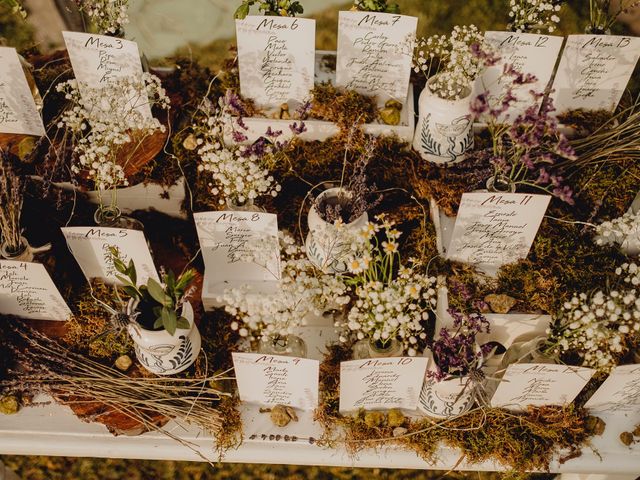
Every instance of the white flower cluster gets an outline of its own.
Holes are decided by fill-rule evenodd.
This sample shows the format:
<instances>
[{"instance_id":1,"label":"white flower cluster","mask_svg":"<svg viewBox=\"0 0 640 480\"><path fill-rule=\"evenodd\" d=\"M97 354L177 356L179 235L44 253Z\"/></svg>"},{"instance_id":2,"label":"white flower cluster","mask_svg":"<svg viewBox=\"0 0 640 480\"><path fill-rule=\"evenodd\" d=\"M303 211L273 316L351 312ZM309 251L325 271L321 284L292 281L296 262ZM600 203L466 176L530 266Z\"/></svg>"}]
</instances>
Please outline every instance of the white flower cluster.
<instances>
[{"instance_id":1,"label":"white flower cluster","mask_svg":"<svg viewBox=\"0 0 640 480\"><path fill-rule=\"evenodd\" d=\"M561 2L552 0L510 0L510 6L509 17L512 18L509 28L513 31L521 33L551 33L555 31L556 27L560 20L557 14L561 9Z\"/></svg>"},{"instance_id":2,"label":"white flower cluster","mask_svg":"<svg viewBox=\"0 0 640 480\"><path fill-rule=\"evenodd\" d=\"M130 144L141 141L146 137L158 131L164 131L165 127L156 119L148 115L148 107L156 105L165 109L169 109L169 100L157 77L144 72L141 77L113 79L103 87L95 88L71 80L57 85L57 91L65 93L65 98L72 104L62 115L57 127L69 129L74 139L74 152L78 160L70 168L75 175L85 170L95 184L95 188L101 191L128 184L123 169L136 151Z\"/></svg>"},{"instance_id":3,"label":"white flower cluster","mask_svg":"<svg viewBox=\"0 0 640 480\"><path fill-rule=\"evenodd\" d=\"M416 73L422 72L427 78L437 74L430 84L431 90L446 99L459 99L471 93L471 86L481 71L483 66L482 60L472 52L471 46L475 44L482 45L484 36L474 24L467 26L455 26L449 36L439 35L417 39L413 60L413 68Z\"/></svg>"},{"instance_id":4,"label":"white flower cluster","mask_svg":"<svg viewBox=\"0 0 640 480\"><path fill-rule=\"evenodd\" d=\"M596 227L596 244L601 245L612 245L616 244L621 245L626 241L632 237L640 238L640 212L635 212L629 211L620 217L612 220L604 222Z\"/></svg>"},{"instance_id":5,"label":"white flower cluster","mask_svg":"<svg viewBox=\"0 0 640 480\"><path fill-rule=\"evenodd\" d=\"M353 238L350 257L347 262L348 271L353 276L352 283L356 285L355 293L356 299L344 320L338 319L335 326L342 331L340 341L345 342L354 335L358 340L367 339L384 344L393 339L401 341L408 355L416 356L418 339L425 339L424 325L436 304L436 279L417 272L418 263L411 261L409 268L394 264L394 258L399 262L398 241L400 233L384 215L376 218L383 223L370 222L359 230L359 235ZM386 238L380 243L377 238L377 233L383 230Z\"/></svg>"},{"instance_id":6,"label":"white flower cluster","mask_svg":"<svg viewBox=\"0 0 640 480\"><path fill-rule=\"evenodd\" d=\"M198 171L210 174L214 182L208 184L213 195L220 195L219 202L222 206L228 200L240 205L264 195L269 195L276 197L281 188L269 171L265 164L266 157L275 153L275 146L265 142L263 151L258 153L252 146L242 145L226 145L224 138L228 131L231 117L223 105L224 101L221 97L219 107L212 116L205 118L201 124L193 126L198 134L197 142L200 159Z\"/></svg>"},{"instance_id":7,"label":"white flower cluster","mask_svg":"<svg viewBox=\"0 0 640 480\"><path fill-rule=\"evenodd\" d=\"M129 0L76 0L79 10L85 13L100 33L116 33L125 25L129 23L128 10L128 6Z\"/></svg>"},{"instance_id":8,"label":"white flower cluster","mask_svg":"<svg viewBox=\"0 0 640 480\"><path fill-rule=\"evenodd\" d=\"M598 291L591 295L580 293L564 304L557 331L553 333L551 338L557 342L552 351L557 354L568 352L575 352L581 357L583 365L606 372L610 371L617 363L619 357L624 353L632 339L640 339L640 295L636 288L620 290L613 290L608 293ZM625 264L615 272L619 275L627 275L622 281L636 287L640 282L640 272L636 264Z\"/></svg>"},{"instance_id":9,"label":"white flower cluster","mask_svg":"<svg viewBox=\"0 0 640 480\"><path fill-rule=\"evenodd\" d=\"M296 327L304 324L305 316L312 313L319 315L328 310L348 303L347 288L341 278L319 272L307 258L302 247L296 244L291 236L283 234L281 240L282 261L281 266L281 286L276 294L256 294L248 287L227 290L221 299L226 305L226 311L233 315L236 319L231 326L233 330L238 330L241 336L259 339L265 336L271 337L288 335L294 333Z\"/></svg>"}]
</instances>

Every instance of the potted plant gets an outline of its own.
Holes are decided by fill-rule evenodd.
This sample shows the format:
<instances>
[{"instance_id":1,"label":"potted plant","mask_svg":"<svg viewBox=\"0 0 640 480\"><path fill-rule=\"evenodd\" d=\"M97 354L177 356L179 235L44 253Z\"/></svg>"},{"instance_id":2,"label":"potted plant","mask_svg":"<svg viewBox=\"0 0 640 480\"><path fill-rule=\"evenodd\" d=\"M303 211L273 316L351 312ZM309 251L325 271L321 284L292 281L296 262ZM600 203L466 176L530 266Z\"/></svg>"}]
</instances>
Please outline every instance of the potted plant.
<instances>
[{"instance_id":1,"label":"potted plant","mask_svg":"<svg viewBox=\"0 0 640 480\"><path fill-rule=\"evenodd\" d=\"M367 144L363 153L358 156L354 165L352 174L349 181L345 183L345 174L349 144L345 150L342 177L337 186L328 189L319 194L314 200L308 215L308 225L309 231L305 244L308 257L321 270L331 273L343 273L347 271L345 259L349 253L349 237L366 225L368 221L368 210L374 208L381 200L381 196L374 193L376 186L367 184L366 168L373 155L377 143L372 138Z\"/></svg>"},{"instance_id":2,"label":"potted plant","mask_svg":"<svg viewBox=\"0 0 640 480\"><path fill-rule=\"evenodd\" d=\"M431 359L420 397L421 408L430 416L438 418L447 418L459 415L471 409L476 399L482 395L484 375L483 368L485 361L495 348L491 343L480 345L476 335L489 332L489 322L484 316L478 313L465 314L449 308L448 313L453 317L452 328L442 328L437 339L430 342L428 355Z\"/></svg>"},{"instance_id":3,"label":"potted plant","mask_svg":"<svg viewBox=\"0 0 640 480\"><path fill-rule=\"evenodd\" d=\"M376 218L380 223L368 223L360 229L350 247L350 253L346 261L348 279L346 283L354 288L355 297L350 304L344 317L339 317L334 324L340 331L340 341L359 340L354 346L354 358L390 357L403 355L416 356L420 351L420 341L426 339L426 326L432 319L432 312L436 305L436 279L420 272L420 265L415 261L406 266L401 264L398 248L399 231L394 228L394 224L381 215Z\"/></svg>"},{"instance_id":4,"label":"potted plant","mask_svg":"<svg viewBox=\"0 0 640 480\"><path fill-rule=\"evenodd\" d=\"M142 365L151 372L160 375L169 375L181 372L195 362L201 347L201 338L194 320L193 308L187 300L193 291L192 283L196 275L195 269L187 269L176 277L172 271L162 274L162 284L150 277L145 285L137 285L137 276L135 266L131 259L127 265L120 258L117 252L113 248L111 252L115 269L119 272L118 279L125 285L121 288L130 298L127 307L129 321L127 325L127 329L135 345L136 356Z\"/></svg>"},{"instance_id":5,"label":"potted plant","mask_svg":"<svg viewBox=\"0 0 640 480\"><path fill-rule=\"evenodd\" d=\"M241 118L249 114L236 94L229 90L220 98L218 107L214 109L207 105L201 107L202 119L193 126L199 158L198 172L211 177L212 182L208 184L211 193L218 198L218 203L228 210L239 211L263 211L254 201L264 196L276 197L282 188L270 173L270 169L278 163L293 140L279 141L283 131L273 131L270 126L263 135L250 145L244 144L247 140L246 127ZM306 127L300 122L289 125L294 136L303 132Z\"/></svg>"},{"instance_id":6,"label":"potted plant","mask_svg":"<svg viewBox=\"0 0 640 480\"><path fill-rule=\"evenodd\" d=\"M11 260L31 262L36 253L47 251L51 248L50 244L37 248L33 248L22 234L21 224L20 220L23 202L23 183L20 177L16 175L9 161L8 154L0 148L0 257Z\"/></svg>"},{"instance_id":7,"label":"potted plant","mask_svg":"<svg viewBox=\"0 0 640 480\"><path fill-rule=\"evenodd\" d=\"M421 93L418 102L419 114L412 146L425 160L438 164L456 163L464 160L467 151L473 148L474 143L473 130L473 120L470 111L470 103L473 90L473 83L484 65L482 59L473 53L472 46L482 44L483 36L473 24L469 26L455 26L450 36L440 35L417 39L412 63L415 72L423 74L427 80L426 86Z\"/></svg>"},{"instance_id":8,"label":"potted plant","mask_svg":"<svg viewBox=\"0 0 640 480\"><path fill-rule=\"evenodd\" d=\"M618 278L615 286L607 291L600 290L590 293L583 292L576 294L564 304L548 331L548 342L543 352L554 355L567 363L592 368L604 373L610 372L630 350L637 348L640 343L640 296L637 289L640 284L640 269L636 263L625 263L615 271Z\"/></svg>"},{"instance_id":9,"label":"potted plant","mask_svg":"<svg viewBox=\"0 0 640 480\"><path fill-rule=\"evenodd\" d=\"M96 224L107 227L136 228L141 230L141 223L121 216L117 201L118 187L128 186L128 177L153 158L164 142L158 143L158 136L163 140L166 130L159 120L148 114L149 108L169 109L169 101L158 77L144 72L139 78L117 78L98 88L93 88L88 85L81 85L74 79L57 85L56 89L65 95L69 105L62 114L57 126L62 136L62 143L69 142L72 147L72 163L70 169L76 180L91 184L97 192L99 206L94 217Z\"/></svg>"},{"instance_id":10,"label":"potted plant","mask_svg":"<svg viewBox=\"0 0 640 480\"><path fill-rule=\"evenodd\" d=\"M296 333L298 327L304 324L308 315L320 315L337 305L343 305L350 300L346 295L347 288L340 278L318 271L305 255L302 247L289 235L283 234L280 240L281 258L281 284L278 290L270 294L256 294L249 286L227 290L220 300L224 302L226 311L236 318L230 328L239 332L240 336L247 339L255 350L262 353L300 357L305 357L307 352L306 345ZM272 247L253 245L253 252L244 257L242 261L252 261L263 266L263 251L270 252Z\"/></svg>"},{"instance_id":11,"label":"potted plant","mask_svg":"<svg viewBox=\"0 0 640 480\"><path fill-rule=\"evenodd\" d=\"M522 185L551 194L569 204L573 205L573 192L568 185L563 184L563 178L557 174L556 161L561 160L573 160L577 158L574 150L568 140L559 129L558 121L552 114L555 110L551 99L546 99L540 107L540 100L545 94L532 91L528 93L532 98L529 107L509 124L505 123L503 115L518 98L514 94L510 86L502 98L496 100L489 97L488 92L483 92L473 100L471 109L476 119L481 117L486 121L491 143L489 147L474 152L473 154L479 162L493 165L493 175L487 179L486 186L488 191L513 193ZM503 75L511 77L513 86L525 85L535 81L533 76L519 73L510 65L505 65Z\"/></svg>"},{"instance_id":12,"label":"potted plant","mask_svg":"<svg viewBox=\"0 0 640 480\"><path fill-rule=\"evenodd\" d=\"M585 28L585 33L596 35L610 35L612 26L616 23L620 15L629 13L640 5L640 1L636 0L620 0L616 1L608 0L589 0L590 24Z\"/></svg>"}]
</instances>

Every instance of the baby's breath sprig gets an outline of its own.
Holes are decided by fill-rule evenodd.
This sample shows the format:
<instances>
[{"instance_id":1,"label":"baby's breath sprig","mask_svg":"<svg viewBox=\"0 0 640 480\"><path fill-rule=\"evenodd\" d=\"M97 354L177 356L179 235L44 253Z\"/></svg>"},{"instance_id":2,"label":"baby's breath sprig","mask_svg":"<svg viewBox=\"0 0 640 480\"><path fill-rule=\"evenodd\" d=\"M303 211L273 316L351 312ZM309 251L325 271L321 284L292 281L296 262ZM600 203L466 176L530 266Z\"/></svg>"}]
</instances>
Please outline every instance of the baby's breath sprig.
<instances>
[{"instance_id":1,"label":"baby's breath sprig","mask_svg":"<svg viewBox=\"0 0 640 480\"><path fill-rule=\"evenodd\" d=\"M115 191L116 187L129 185L123 169L133 158L145 138L159 131L164 132L166 128L158 120L145 113L149 107L170 108L170 103L158 77L148 73L144 73L137 77L125 77L112 80L105 85L97 88L81 83L74 79L57 85L57 91L63 92L70 106L64 111L58 124L58 128L66 128L72 135L73 149L75 160L70 169L75 175L85 171L100 193L110 189Z\"/></svg>"},{"instance_id":2,"label":"baby's breath sprig","mask_svg":"<svg viewBox=\"0 0 640 480\"><path fill-rule=\"evenodd\" d=\"M459 99L471 93L471 86L484 67L484 60L474 53L472 47L483 44L484 36L474 24L467 26L455 26L449 36L443 35L435 35L430 37L417 39L412 62L413 69L417 73L421 73L428 79L436 75L429 85L432 92L438 94L441 98L453 100Z\"/></svg>"},{"instance_id":3,"label":"baby's breath sprig","mask_svg":"<svg viewBox=\"0 0 640 480\"><path fill-rule=\"evenodd\" d=\"M509 17L512 19L508 26L511 31L522 33L551 33L555 31L560 20L558 14L565 0L510 0L510 6Z\"/></svg>"},{"instance_id":4,"label":"baby's breath sprig","mask_svg":"<svg viewBox=\"0 0 640 480\"><path fill-rule=\"evenodd\" d=\"M578 293L565 303L555 322L549 329L549 345L548 352L558 355L573 353L579 357L583 366L594 368L602 372L608 372L617 365L626 352L640 341L640 295L638 289L640 282L640 270L635 263L627 263L615 270L620 280L618 288L606 292L599 290L592 294Z\"/></svg>"},{"instance_id":5,"label":"baby's breath sprig","mask_svg":"<svg viewBox=\"0 0 640 480\"><path fill-rule=\"evenodd\" d=\"M346 282L355 288L355 298L345 318L338 318L335 325L341 332L340 341L345 342L351 338L364 339L379 343L384 349L394 338L402 342L404 350L410 357L419 354L419 340L426 340L425 326L436 303L436 279L419 272L420 266L418 262L410 259L408 266L400 263L398 239L401 234L385 216L376 217L377 222L370 222L360 230L353 240L350 258L346 261L350 277ZM382 242L377 238L383 237Z\"/></svg>"},{"instance_id":6,"label":"baby's breath sprig","mask_svg":"<svg viewBox=\"0 0 640 480\"><path fill-rule=\"evenodd\" d=\"M100 34L115 34L122 31L123 26L129 23L128 11L129 5L129 0L75 0L78 9L86 15Z\"/></svg>"}]
</instances>

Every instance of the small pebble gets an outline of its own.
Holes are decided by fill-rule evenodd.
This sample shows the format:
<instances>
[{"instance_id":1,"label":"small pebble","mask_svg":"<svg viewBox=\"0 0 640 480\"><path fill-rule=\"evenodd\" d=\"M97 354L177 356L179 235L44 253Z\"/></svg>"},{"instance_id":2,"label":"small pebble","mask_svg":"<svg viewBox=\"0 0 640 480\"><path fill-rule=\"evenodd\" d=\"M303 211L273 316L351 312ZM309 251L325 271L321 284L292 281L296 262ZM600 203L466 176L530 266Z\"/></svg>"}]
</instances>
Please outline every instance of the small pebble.
<instances>
[{"instance_id":1,"label":"small pebble","mask_svg":"<svg viewBox=\"0 0 640 480\"><path fill-rule=\"evenodd\" d=\"M514 307L517 302L518 301L514 298L504 294L490 294L485 297L484 301L489 304L491 310L495 313L504 314L508 313Z\"/></svg>"},{"instance_id":2,"label":"small pebble","mask_svg":"<svg viewBox=\"0 0 640 480\"><path fill-rule=\"evenodd\" d=\"M637 424L632 433L636 437L640 437L640 424L638 426Z\"/></svg>"},{"instance_id":3,"label":"small pebble","mask_svg":"<svg viewBox=\"0 0 640 480\"><path fill-rule=\"evenodd\" d=\"M619 437L621 442L626 446L630 446L634 441L633 434L630 432L622 432Z\"/></svg>"},{"instance_id":4,"label":"small pebble","mask_svg":"<svg viewBox=\"0 0 640 480\"><path fill-rule=\"evenodd\" d=\"M184 140L182 146L187 150L191 151L196 149L198 145L197 146L197 141L195 136L193 134L189 134Z\"/></svg>"},{"instance_id":5,"label":"small pebble","mask_svg":"<svg viewBox=\"0 0 640 480\"><path fill-rule=\"evenodd\" d=\"M586 429L594 435L601 435L605 430L606 424L601 418L594 416L589 416L586 418L585 425Z\"/></svg>"},{"instance_id":6,"label":"small pebble","mask_svg":"<svg viewBox=\"0 0 640 480\"><path fill-rule=\"evenodd\" d=\"M115 367L119 370L123 372L125 372L131 367L132 363L133 363L131 358L127 355L123 355L119 357L118 357L115 362Z\"/></svg>"},{"instance_id":7,"label":"small pebble","mask_svg":"<svg viewBox=\"0 0 640 480\"><path fill-rule=\"evenodd\" d=\"M276 405L271 409L270 416L271 419L274 424L279 427L284 427L289 424L292 420L297 422L298 418L296 414L294 409L288 406L280 405Z\"/></svg>"}]
</instances>

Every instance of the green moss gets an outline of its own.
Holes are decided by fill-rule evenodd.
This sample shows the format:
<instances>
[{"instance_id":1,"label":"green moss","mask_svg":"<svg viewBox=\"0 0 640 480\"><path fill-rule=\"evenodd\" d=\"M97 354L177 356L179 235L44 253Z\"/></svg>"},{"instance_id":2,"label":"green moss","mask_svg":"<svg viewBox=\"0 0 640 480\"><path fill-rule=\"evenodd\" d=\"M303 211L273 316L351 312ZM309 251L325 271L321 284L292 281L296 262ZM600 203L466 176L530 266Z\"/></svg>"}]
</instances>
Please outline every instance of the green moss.
<instances>
[{"instance_id":1,"label":"green moss","mask_svg":"<svg viewBox=\"0 0 640 480\"><path fill-rule=\"evenodd\" d=\"M338 448L345 447L352 454L368 448L383 448L393 445L412 450L429 462L435 462L439 445L443 443L460 450L466 461L473 463L495 461L519 476L530 470L548 470L552 458L561 451L564 459L579 455L582 447L588 443L591 433L587 427L587 415L585 411L572 407L530 407L526 412L518 413L496 408L475 408L466 414L447 420L438 420L430 418L410 419L403 426L408 429L404 435L394 436L392 427L386 422L371 422L364 410L353 416L343 416L338 412L340 363L351 357L350 346L331 346L321 366L320 373L321 389L325 394L316 413L316 419L323 425L325 432L320 444Z\"/></svg>"},{"instance_id":2,"label":"green moss","mask_svg":"<svg viewBox=\"0 0 640 480\"><path fill-rule=\"evenodd\" d=\"M34 30L32 26L18 14L13 13L11 8L6 2L0 2L0 37L6 46L10 46L15 48L21 52L34 46Z\"/></svg>"}]
</instances>

